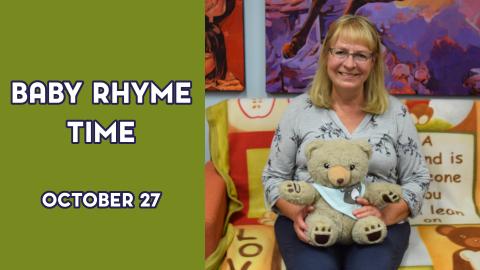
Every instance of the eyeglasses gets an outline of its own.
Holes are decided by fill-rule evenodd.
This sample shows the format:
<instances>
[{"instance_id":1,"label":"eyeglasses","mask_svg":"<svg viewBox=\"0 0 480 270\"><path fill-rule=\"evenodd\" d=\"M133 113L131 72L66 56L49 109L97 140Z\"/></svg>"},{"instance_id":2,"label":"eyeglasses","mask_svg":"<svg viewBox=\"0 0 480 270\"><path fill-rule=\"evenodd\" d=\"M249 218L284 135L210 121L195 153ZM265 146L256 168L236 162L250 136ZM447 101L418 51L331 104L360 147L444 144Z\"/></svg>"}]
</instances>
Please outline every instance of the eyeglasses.
<instances>
[{"instance_id":1,"label":"eyeglasses","mask_svg":"<svg viewBox=\"0 0 480 270\"><path fill-rule=\"evenodd\" d=\"M373 58L373 53L363 52L355 52L351 53L344 49L330 48L329 51L330 52L332 56L339 60L346 60L350 55L352 56L354 61L358 63L364 63Z\"/></svg>"}]
</instances>

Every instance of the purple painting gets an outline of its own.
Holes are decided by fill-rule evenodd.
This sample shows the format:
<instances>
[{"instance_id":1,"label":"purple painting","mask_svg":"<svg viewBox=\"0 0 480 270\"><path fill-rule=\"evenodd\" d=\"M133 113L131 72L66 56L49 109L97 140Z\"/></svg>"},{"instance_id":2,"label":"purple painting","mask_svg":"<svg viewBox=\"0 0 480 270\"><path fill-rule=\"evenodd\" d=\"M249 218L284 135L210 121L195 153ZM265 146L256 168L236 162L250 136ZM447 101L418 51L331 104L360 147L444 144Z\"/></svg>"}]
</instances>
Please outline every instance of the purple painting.
<instances>
[{"instance_id":1,"label":"purple painting","mask_svg":"<svg viewBox=\"0 0 480 270\"><path fill-rule=\"evenodd\" d=\"M406 0L402 1L384 0L266 0L266 88L268 93L299 93L306 91L316 69L321 43L331 22L343 14L355 14L368 17L376 26L382 37L386 68L386 85L390 93L399 95L450 96L480 95L480 0Z\"/></svg>"}]
</instances>

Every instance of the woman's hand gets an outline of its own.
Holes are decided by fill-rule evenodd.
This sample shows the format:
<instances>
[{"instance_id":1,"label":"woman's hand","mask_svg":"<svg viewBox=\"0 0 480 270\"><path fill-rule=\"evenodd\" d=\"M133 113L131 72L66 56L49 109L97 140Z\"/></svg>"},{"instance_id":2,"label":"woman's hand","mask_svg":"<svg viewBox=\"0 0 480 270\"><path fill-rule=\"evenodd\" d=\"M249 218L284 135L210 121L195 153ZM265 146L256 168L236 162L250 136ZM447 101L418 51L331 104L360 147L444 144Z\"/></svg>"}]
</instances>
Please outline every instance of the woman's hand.
<instances>
[{"instance_id":1,"label":"woman's hand","mask_svg":"<svg viewBox=\"0 0 480 270\"><path fill-rule=\"evenodd\" d=\"M368 200L362 197L357 197L356 202L362 206L362 207L353 211L352 214L358 219L370 216L374 216L379 218L383 221L384 221L382 211L376 207L370 204Z\"/></svg>"},{"instance_id":2,"label":"woman's hand","mask_svg":"<svg viewBox=\"0 0 480 270\"><path fill-rule=\"evenodd\" d=\"M308 230L308 226L305 222L305 218L308 214L314 210L314 206L302 206L298 211L296 215L295 214L292 220L294 224L293 225L295 231L299 239L304 242L307 243L309 242L306 235L306 231Z\"/></svg>"},{"instance_id":3,"label":"woman's hand","mask_svg":"<svg viewBox=\"0 0 480 270\"><path fill-rule=\"evenodd\" d=\"M353 215L358 218L363 218L369 216L375 216L379 218L388 226L399 222L406 219L410 214L409 208L406 202L402 198L399 202L395 203L388 204L381 210L374 206L369 203L366 199L362 197L358 197L356 200L358 204L362 205L362 207L353 211Z\"/></svg>"},{"instance_id":4,"label":"woman's hand","mask_svg":"<svg viewBox=\"0 0 480 270\"><path fill-rule=\"evenodd\" d=\"M279 199L276 204L277 208L287 217L293 221L293 227L295 232L300 240L306 243L309 242L306 236L306 231L308 230L308 226L305 222L305 217L314 210L314 206L301 206L290 203L283 199Z\"/></svg>"}]
</instances>

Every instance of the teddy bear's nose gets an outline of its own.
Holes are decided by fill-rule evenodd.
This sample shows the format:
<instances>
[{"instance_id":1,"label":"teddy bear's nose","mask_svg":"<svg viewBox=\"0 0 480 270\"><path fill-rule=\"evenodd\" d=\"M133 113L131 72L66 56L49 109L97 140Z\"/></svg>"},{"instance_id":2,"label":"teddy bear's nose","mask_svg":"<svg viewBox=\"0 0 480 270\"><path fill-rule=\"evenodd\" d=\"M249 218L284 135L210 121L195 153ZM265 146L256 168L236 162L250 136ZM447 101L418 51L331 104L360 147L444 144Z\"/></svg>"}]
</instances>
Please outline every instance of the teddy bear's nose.
<instances>
[{"instance_id":1,"label":"teddy bear's nose","mask_svg":"<svg viewBox=\"0 0 480 270\"><path fill-rule=\"evenodd\" d=\"M337 182L340 186L344 181L344 179L343 178L339 178L338 180L337 178Z\"/></svg>"}]
</instances>

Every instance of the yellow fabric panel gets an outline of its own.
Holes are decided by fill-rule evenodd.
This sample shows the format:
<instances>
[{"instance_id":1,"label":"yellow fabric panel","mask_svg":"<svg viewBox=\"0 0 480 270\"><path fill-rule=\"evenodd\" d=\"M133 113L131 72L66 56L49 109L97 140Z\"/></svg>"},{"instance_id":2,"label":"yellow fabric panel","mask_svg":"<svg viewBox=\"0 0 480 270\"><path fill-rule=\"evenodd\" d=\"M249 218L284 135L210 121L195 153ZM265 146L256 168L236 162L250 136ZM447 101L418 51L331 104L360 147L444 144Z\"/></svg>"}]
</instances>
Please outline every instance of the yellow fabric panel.
<instances>
[{"instance_id":1,"label":"yellow fabric panel","mask_svg":"<svg viewBox=\"0 0 480 270\"><path fill-rule=\"evenodd\" d=\"M227 106L227 100L207 108L206 114L209 126L209 139L211 158L213 164L215 168L225 181L226 185L228 199L228 209L224 224L224 235L216 249L206 260L205 266L207 270L213 270L217 269L231 241L233 233L232 225L229 222L231 215L239 210L243 207L241 202L237 198L237 193L233 181L229 175L228 140Z\"/></svg>"},{"instance_id":2,"label":"yellow fabric panel","mask_svg":"<svg viewBox=\"0 0 480 270\"><path fill-rule=\"evenodd\" d=\"M266 211L264 199L264 192L261 177L261 175L267 161L270 150L268 147L263 149L251 149L247 150L247 164L248 174L249 196L249 210L247 214L248 218L259 218L263 216Z\"/></svg>"},{"instance_id":3,"label":"yellow fabric panel","mask_svg":"<svg viewBox=\"0 0 480 270\"><path fill-rule=\"evenodd\" d=\"M242 269L255 270L279 270L284 269L279 252L276 245L273 227L265 225L243 225L235 227L236 232L235 237L228 250L225 259L219 269L224 270Z\"/></svg>"},{"instance_id":4,"label":"yellow fabric panel","mask_svg":"<svg viewBox=\"0 0 480 270\"><path fill-rule=\"evenodd\" d=\"M224 101L207 108L206 114L209 127L209 143L211 159L213 162L217 170L220 169L227 172L229 171L228 142L228 138L227 107L227 101Z\"/></svg>"},{"instance_id":5,"label":"yellow fabric panel","mask_svg":"<svg viewBox=\"0 0 480 270\"><path fill-rule=\"evenodd\" d=\"M229 174L230 167L229 165L228 134L227 111L227 101L224 101L207 108L207 118L209 125L209 135L211 158L215 168L223 178L225 180L227 187L227 194L231 201L229 203L229 212L226 219L229 220L231 214L241 209L243 204L237 199L237 194L235 186Z\"/></svg>"}]
</instances>

